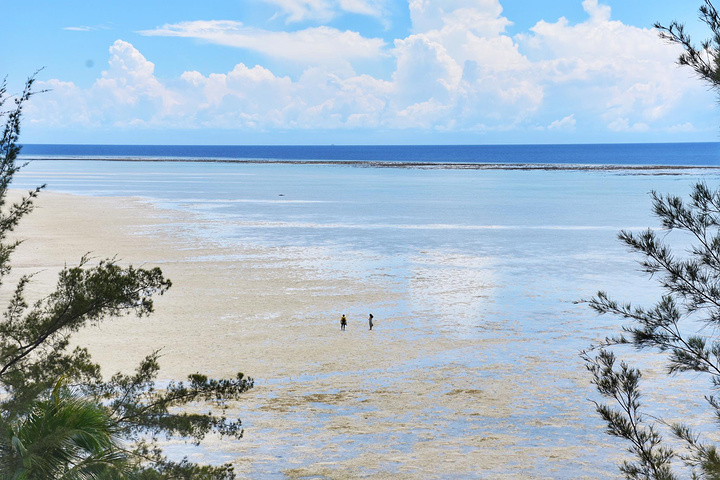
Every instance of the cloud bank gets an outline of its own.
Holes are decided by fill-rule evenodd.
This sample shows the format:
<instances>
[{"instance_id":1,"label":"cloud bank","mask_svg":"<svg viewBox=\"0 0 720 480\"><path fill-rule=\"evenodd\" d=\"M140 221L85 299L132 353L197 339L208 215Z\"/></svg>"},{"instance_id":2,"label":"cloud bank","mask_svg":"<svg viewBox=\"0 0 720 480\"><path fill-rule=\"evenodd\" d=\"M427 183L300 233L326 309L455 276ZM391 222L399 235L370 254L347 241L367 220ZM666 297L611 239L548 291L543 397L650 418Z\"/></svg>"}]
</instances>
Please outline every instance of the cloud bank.
<instances>
[{"instance_id":1,"label":"cloud bank","mask_svg":"<svg viewBox=\"0 0 720 480\"><path fill-rule=\"evenodd\" d=\"M638 133L650 131L691 132L698 128L681 112L688 108L707 108L708 94L699 82L673 65L679 51L661 42L653 30L633 27L612 19L611 9L595 0L583 1L587 19L574 25L563 17L553 22L542 20L525 33L512 36L506 33L511 23L498 0L410 0L411 33L388 44L383 39L363 37L360 33L321 26L286 32L271 32L232 21L196 21L170 24L140 34L147 36L182 37L253 51L275 61L290 62L301 66L302 73L294 77L277 75L262 65L237 64L231 71L204 75L197 71L186 71L178 78L157 78L154 64L129 42L117 39L109 49L108 67L90 88L82 89L70 82L50 79L39 86L53 89L52 94L39 96L27 111L35 125L60 126L189 129L218 129L265 132L280 130L364 130L491 133L511 130L571 134L580 130ZM378 15L384 3L370 0L265 0L279 7L288 22L324 18L343 12ZM362 62L391 58L393 70L381 78L362 72Z\"/></svg>"}]
</instances>

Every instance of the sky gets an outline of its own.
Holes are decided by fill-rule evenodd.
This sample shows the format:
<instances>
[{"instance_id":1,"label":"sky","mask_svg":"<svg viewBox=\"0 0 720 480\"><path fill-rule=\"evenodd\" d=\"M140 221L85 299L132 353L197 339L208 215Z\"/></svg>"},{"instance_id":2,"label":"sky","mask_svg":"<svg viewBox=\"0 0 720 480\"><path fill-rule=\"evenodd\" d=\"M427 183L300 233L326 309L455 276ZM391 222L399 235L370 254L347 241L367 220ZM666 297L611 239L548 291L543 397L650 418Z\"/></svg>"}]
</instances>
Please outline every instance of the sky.
<instances>
[{"instance_id":1,"label":"sky","mask_svg":"<svg viewBox=\"0 0 720 480\"><path fill-rule=\"evenodd\" d=\"M38 69L36 88L46 91L34 97L25 110L21 140L25 143L165 144L525 144L720 141L720 109L716 94L687 68L675 65L680 49L659 39L652 23L682 22L698 42L709 35L696 12L702 1L652 0L329 0L132 0L99 2L95 0L17 0L4 7L0 25L0 75L6 75L9 92L19 92L25 79Z\"/></svg>"}]
</instances>

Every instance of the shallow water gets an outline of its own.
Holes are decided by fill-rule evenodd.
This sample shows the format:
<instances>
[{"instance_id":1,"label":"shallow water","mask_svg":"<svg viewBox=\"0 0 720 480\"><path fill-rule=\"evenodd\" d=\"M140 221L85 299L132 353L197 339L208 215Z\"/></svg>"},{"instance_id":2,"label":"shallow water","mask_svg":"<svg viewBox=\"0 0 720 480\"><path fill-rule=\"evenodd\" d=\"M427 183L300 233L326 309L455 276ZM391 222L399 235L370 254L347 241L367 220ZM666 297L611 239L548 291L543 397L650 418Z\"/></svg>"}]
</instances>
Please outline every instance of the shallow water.
<instances>
[{"instance_id":1,"label":"shallow water","mask_svg":"<svg viewBox=\"0 0 720 480\"><path fill-rule=\"evenodd\" d=\"M14 187L28 188L46 182L50 191L113 197L143 197L160 207L191 213L204 220L181 226L184 235L210 239L226 246L280 247L293 253L292 266L306 272L309 279L359 279L388 291L388 300L378 300L374 305L337 305L349 314L352 328L363 324L372 310L379 333L412 350L424 342L457 341L458 347L374 369L371 363L361 376L348 372L341 383L360 384L370 392L408 394L408 402L421 402L403 390L420 381L434 384L421 403L409 403L407 416L381 417L357 395L346 402L348 407L339 410L337 397L318 397L297 411L293 403L282 403L276 392L291 391L294 383L315 384L322 395L341 395L342 391L323 389L323 373L268 383L268 400L278 404L268 409L242 413L246 425L263 425L263 416L286 416L287 430L257 430L252 434L267 439L243 453L259 459L245 470L252 478L282 478L289 469L311 465L304 450L333 466L355 451L328 448L329 441L359 449L381 445L388 456L397 460L369 466L358 474L423 474L407 467L428 441L442 439L437 446L462 455L477 450L482 439L507 434L504 448L529 451L530 464L480 468L477 478L490 478L508 471L535 478L575 478L617 471L603 448L581 448L585 444L601 445L606 440L587 397L594 394L583 376L578 351L614 331L619 319L597 318L585 307L572 302L593 295L600 288L621 299L650 302L658 292L638 273L633 259L615 238L619 230L657 227L657 221L650 215L650 190L685 195L695 182L720 183L720 174L699 174L694 170L664 176L615 171L422 170L422 169L357 168L339 165L146 163L145 162L34 161L20 173ZM452 405L473 406L473 395L493 395L496 384L510 385L520 393L501 411L453 411ZM295 445L294 436L320 425L336 433L305 438L301 446ZM554 460L543 453L547 449L573 448L572 459ZM359 434L355 425L356 418L368 417L366 429ZM494 347L475 352L472 341L481 340Z\"/></svg>"}]
</instances>

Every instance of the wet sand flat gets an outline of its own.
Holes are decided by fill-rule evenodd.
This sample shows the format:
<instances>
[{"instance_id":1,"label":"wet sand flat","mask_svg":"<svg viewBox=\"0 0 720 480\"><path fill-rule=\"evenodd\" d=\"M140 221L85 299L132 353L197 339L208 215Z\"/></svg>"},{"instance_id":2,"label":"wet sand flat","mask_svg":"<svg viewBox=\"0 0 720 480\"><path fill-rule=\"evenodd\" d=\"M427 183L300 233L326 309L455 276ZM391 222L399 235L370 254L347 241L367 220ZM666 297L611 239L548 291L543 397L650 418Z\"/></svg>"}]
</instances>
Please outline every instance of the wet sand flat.
<instances>
[{"instance_id":1,"label":"wet sand flat","mask_svg":"<svg viewBox=\"0 0 720 480\"><path fill-rule=\"evenodd\" d=\"M38 271L29 293L36 297L48 292L60 267L75 264L86 252L97 258L114 257L122 264L160 266L175 285L156 302L156 313L148 319L119 318L76 334L76 343L88 346L106 374L131 370L147 353L162 348L162 379L180 379L196 370L219 378L240 371L256 379L256 387L230 411L244 420L246 438L236 443L210 437L202 449L171 444L180 453L214 462L233 461L240 478L498 478L618 478L614 464L620 449L611 447L583 392L589 392L588 378L577 355L512 355L533 339L513 335L513 317L482 326L482 335L457 336L423 322L391 315L375 316L375 329L367 330L368 305L389 310L405 301L393 287L396 277L365 279L342 267L349 260L324 247L269 247L223 243L191 235L191 229L209 228L208 220L184 212L162 210L138 198L76 196L45 191L38 202L38 207L22 224L16 235L25 240L14 256L14 276ZM497 287L489 277L479 284L478 297ZM348 331L340 332L339 317L348 314Z\"/></svg>"}]
</instances>

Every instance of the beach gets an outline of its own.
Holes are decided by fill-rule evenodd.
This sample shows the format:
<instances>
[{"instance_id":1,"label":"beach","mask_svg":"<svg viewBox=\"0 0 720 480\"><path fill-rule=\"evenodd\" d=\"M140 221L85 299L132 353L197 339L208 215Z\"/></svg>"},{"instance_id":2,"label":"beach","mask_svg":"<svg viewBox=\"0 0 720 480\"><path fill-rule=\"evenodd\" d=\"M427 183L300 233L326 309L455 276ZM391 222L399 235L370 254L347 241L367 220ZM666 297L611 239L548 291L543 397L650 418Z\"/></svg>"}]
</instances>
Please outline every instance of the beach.
<instances>
[{"instance_id":1,"label":"beach","mask_svg":"<svg viewBox=\"0 0 720 480\"><path fill-rule=\"evenodd\" d=\"M214 165L175 163L34 162L18 178L17 187L50 183L16 234L24 241L13 257L13 275L36 273L29 291L31 301L49 292L62 265L74 265L88 252L94 261L114 256L122 265L161 267L174 286L156 302L152 317L112 319L74 334L74 344L87 346L105 374L130 371L150 352L161 350L160 381L180 380L195 372L226 378L240 371L255 379L255 387L227 412L243 421L245 436L240 442L208 437L199 449L175 440L166 445L169 455L205 462L233 462L239 478L390 478L413 479L440 478L538 479L617 478L624 445L607 435L590 399L598 399L578 352L615 331L623 321L594 315L586 305L575 303L603 288L622 299L650 302L656 295L615 237L618 229L653 226L647 207L649 186L679 193L698 178L694 174L653 176L607 172L485 171L351 168L346 166L282 165ZM659 399L676 403L684 419L697 419L698 405L685 399L695 386L661 383ZM340 331L341 315L348 316L347 331ZM662 379L661 367L645 376ZM368 330L368 314L374 314L374 330Z\"/></svg>"},{"instance_id":2,"label":"beach","mask_svg":"<svg viewBox=\"0 0 720 480\"><path fill-rule=\"evenodd\" d=\"M593 479L599 473L591 458L599 459L602 446L589 458L588 451L604 437L591 428L582 442L563 436L569 425L584 421L589 405L572 397L573 386L588 384L579 363L548 383L536 384L531 377L541 364L553 359L533 358L509 365L497 352L523 348L503 325L485 326L497 332L486 339L423 337L415 324L402 325L404 318L376 318L372 333L359 306L398 301L389 291L347 273L330 278L317 272L333 261L322 248L312 251L277 248L224 251L222 245L199 241L183 233L183 226L203 220L156 208L141 199L91 197L45 192L17 232L24 242L14 256L14 275L38 272L29 291L32 296L48 291L59 268L75 264L88 251L96 259L117 256L119 263L159 267L175 283L169 292L157 300L153 317L113 319L75 334L75 343L88 346L105 373L128 372L150 351L162 349L160 379L178 379L197 371L221 378L241 371L257 379L255 388L230 412L241 417L246 425L245 439L236 443L211 438L200 452L179 444L177 451L213 461L232 461L241 477L260 478L462 478L561 478L573 470ZM349 325L346 333L339 330L339 316L348 313ZM528 439L528 425L537 435ZM486 289L492 289L492 279L486 279ZM514 424L521 417L530 425Z\"/></svg>"}]
</instances>

